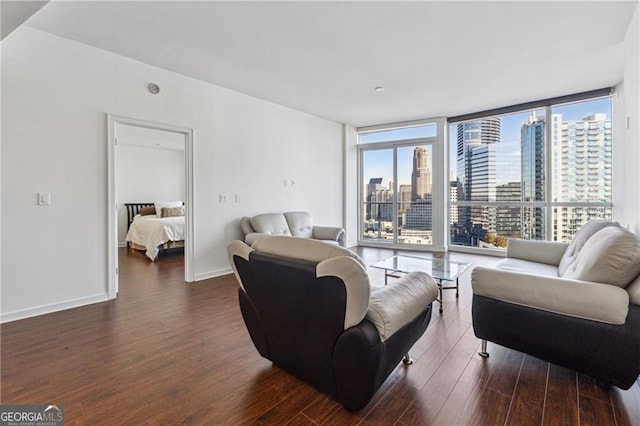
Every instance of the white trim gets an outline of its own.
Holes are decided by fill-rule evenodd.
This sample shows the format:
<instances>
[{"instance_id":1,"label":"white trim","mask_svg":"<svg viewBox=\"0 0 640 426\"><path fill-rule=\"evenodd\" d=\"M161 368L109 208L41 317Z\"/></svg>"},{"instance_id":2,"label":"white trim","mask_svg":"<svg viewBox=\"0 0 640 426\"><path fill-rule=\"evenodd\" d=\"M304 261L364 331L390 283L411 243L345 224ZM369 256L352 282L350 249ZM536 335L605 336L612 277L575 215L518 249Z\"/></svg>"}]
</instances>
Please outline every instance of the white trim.
<instances>
[{"instance_id":1,"label":"white trim","mask_svg":"<svg viewBox=\"0 0 640 426\"><path fill-rule=\"evenodd\" d=\"M185 145L185 241L184 249L185 261L185 282L194 282L194 249L195 245L194 236L195 209L194 192L194 129L172 125L107 114L108 124L108 165L107 169L108 193L108 291L109 299L116 299L118 290L118 277L116 272L118 267L117 239L116 188L115 176L116 164L116 127L118 123L133 126L179 133L184 135Z\"/></svg>"},{"instance_id":2,"label":"white trim","mask_svg":"<svg viewBox=\"0 0 640 426\"><path fill-rule=\"evenodd\" d=\"M506 249L494 249L488 248L476 247L457 245L451 245L447 248L449 253L454 253L454 252L471 254L492 256L497 257L506 257Z\"/></svg>"},{"instance_id":3,"label":"white trim","mask_svg":"<svg viewBox=\"0 0 640 426\"><path fill-rule=\"evenodd\" d=\"M445 122L448 120L444 117L436 117L438 118L424 119L414 120L402 122L391 123L383 124L379 125L367 126L356 128L357 133L366 133L382 131L399 129L404 128L416 127L430 125L436 125L440 122Z\"/></svg>"},{"instance_id":4,"label":"white trim","mask_svg":"<svg viewBox=\"0 0 640 426\"><path fill-rule=\"evenodd\" d=\"M400 139L381 142L373 142L362 144L357 143L358 153L357 173L358 177L358 200L357 207L358 211L357 240L358 245L383 248L416 250L421 251L446 251L448 244L448 196L449 192L448 167L446 161L448 157L447 132L447 123L445 118L426 119L357 128L357 134L422 126L436 126L436 135L432 136L409 139ZM397 174L397 149L402 147L426 145L431 146L432 192L432 244L424 245L398 243L398 237L397 214L394 221L395 229L393 242L369 240L363 239L363 229L364 215L363 206L365 201L363 191L364 187L363 164L364 152L388 149L392 150L393 160L393 180L395 187L391 188L394 193L393 210L397 213L399 184ZM441 206L437 210L434 206Z\"/></svg>"},{"instance_id":5,"label":"white trim","mask_svg":"<svg viewBox=\"0 0 640 426\"><path fill-rule=\"evenodd\" d=\"M373 240L369 241L365 240L361 240L355 247L368 247L381 249L400 250L408 251L431 252L443 252L447 251L446 247L442 246L437 246L426 244L412 244L394 243L383 241L379 241Z\"/></svg>"},{"instance_id":6,"label":"white trim","mask_svg":"<svg viewBox=\"0 0 640 426\"><path fill-rule=\"evenodd\" d=\"M200 273L195 276L195 281L199 281L218 277L226 275L233 274L233 269L230 267L225 267L227 268L223 268L211 271L204 273Z\"/></svg>"},{"instance_id":7,"label":"white trim","mask_svg":"<svg viewBox=\"0 0 640 426\"><path fill-rule=\"evenodd\" d=\"M79 307L91 304L109 301L108 293L103 293L92 296L46 305L30 308L23 310L0 314L0 323L4 323L56 312Z\"/></svg>"}]
</instances>

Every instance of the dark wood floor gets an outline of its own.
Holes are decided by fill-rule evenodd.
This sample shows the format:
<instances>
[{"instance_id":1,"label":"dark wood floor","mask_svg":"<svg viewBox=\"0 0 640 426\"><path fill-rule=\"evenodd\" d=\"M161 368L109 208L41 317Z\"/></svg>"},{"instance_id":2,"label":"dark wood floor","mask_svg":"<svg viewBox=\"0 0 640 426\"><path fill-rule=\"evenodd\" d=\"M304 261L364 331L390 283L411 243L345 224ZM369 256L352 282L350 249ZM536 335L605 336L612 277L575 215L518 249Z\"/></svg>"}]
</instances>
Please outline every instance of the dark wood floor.
<instances>
[{"instance_id":1,"label":"dark wood floor","mask_svg":"<svg viewBox=\"0 0 640 426\"><path fill-rule=\"evenodd\" d=\"M120 293L117 300L1 325L1 404L63 404L66 424L240 424L343 425L347 424L422 425L512 424L525 425L621 425L640 424L640 388L637 383L629 391L601 389L583 376L514 351L489 344L491 357L485 360L476 355L480 342L474 337L470 317L471 296L468 271L461 280L461 296L457 301L453 292L445 293L444 315L435 314L427 331L410 352L416 361L409 368L399 364L368 406L355 414L347 411L339 404L261 358L251 344L238 308L235 278L231 275L190 284L185 284L182 255L166 256L151 264L142 254L120 249ZM393 252L379 249L358 249L368 265ZM489 265L497 259L450 253L451 258ZM375 286L383 283L382 271L370 270Z\"/></svg>"}]
</instances>

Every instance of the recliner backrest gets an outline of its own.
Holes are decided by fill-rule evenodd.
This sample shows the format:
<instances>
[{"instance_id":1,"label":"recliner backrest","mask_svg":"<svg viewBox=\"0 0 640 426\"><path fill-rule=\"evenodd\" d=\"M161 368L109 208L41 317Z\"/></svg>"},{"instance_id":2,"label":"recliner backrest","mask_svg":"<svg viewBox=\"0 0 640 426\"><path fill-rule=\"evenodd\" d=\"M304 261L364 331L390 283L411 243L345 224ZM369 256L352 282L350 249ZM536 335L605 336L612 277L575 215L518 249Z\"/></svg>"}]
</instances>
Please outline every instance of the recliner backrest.
<instances>
[{"instance_id":1,"label":"recliner backrest","mask_svg":"<svg viewBox=\"0 0 640 426\"><path fill-rule=\"evenodd\" d=\"M350 250L337 246L314 240L291 237L273 236L258 240L251 247L257 252L316 263L316 278L331 276L339 278L344 284L346 295L346 304L344 318L344 329L348 328L359 323L365 316L368 308L370 295L370 284L365 264L359 256Z\"/></svg>"}]
</instances>

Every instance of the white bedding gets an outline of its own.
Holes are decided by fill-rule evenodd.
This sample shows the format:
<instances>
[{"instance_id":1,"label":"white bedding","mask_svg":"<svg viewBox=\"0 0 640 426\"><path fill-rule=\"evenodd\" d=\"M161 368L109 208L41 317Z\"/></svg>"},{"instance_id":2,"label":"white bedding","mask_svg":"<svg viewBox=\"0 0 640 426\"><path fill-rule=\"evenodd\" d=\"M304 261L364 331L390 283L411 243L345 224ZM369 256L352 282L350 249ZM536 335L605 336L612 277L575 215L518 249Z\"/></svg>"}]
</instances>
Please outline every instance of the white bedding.
<instances>
[{"instance_id":1,"label":"white bedding","mask_svg":"<svg viewBox=\"0 0 640 426\"><path fill-rule=\"evenodd\" d=\"M158 246L170 241L180 241L184 240L184 216L161 218L155 215L145 215L147 216L136 215L130 227L126 237L126 242L131 242L146 247L146 254L152 261L156 259L159 251Z\"/></svg>"}]
</instances>

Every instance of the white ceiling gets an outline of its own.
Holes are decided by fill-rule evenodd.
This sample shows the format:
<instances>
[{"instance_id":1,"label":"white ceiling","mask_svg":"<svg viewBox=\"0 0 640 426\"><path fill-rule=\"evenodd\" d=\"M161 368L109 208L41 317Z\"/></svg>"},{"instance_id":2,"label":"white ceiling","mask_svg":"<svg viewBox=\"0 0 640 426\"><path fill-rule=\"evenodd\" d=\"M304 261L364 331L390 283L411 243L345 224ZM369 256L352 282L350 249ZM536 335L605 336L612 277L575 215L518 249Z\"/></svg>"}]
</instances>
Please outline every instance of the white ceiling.
<instances>
[{"instance_id":1,"label":"white ceiling","mask_svg":"<svg viewBox=\"0 0 640 426\"><path fill-rule=\"evenodd\" d=\"M478 1L464 2L330 2L326 1L272 2L170 2L160 1L124 2L67 2L54 0L37 12L26 25L129 57L137 60L338 122L361 126L461 114L605 87L620 83L623 73L622 41L638 1L562 2L513 1L491 2ZM375 86L385 86L384 92L374 92Z\"/></svg>"}]
</instances>

